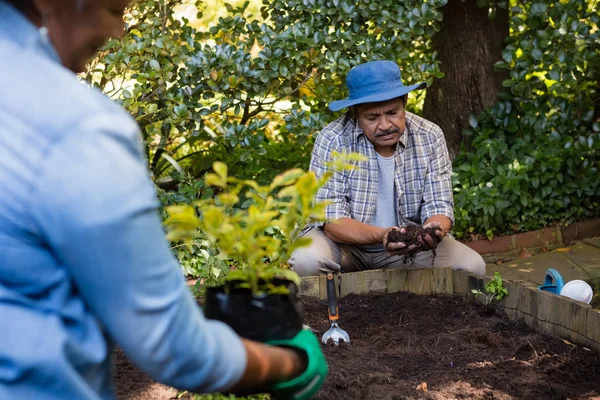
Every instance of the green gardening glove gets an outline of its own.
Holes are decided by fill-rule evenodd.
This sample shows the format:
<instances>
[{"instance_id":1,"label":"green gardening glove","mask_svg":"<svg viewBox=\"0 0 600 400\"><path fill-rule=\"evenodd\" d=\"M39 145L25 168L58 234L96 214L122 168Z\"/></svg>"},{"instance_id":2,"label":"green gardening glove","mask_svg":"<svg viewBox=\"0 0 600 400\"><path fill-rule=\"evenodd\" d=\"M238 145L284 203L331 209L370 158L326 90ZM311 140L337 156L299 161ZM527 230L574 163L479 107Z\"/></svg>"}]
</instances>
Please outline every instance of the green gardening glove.
<instances>
[{"instance_id":1,"label":"green gardening glove","mask_svg":"<svg viewBox=\"0 0 600 400\"><path fill-rule=\"evenodd\" d=\"M287 340L282 340L270 341L266 343L270 345L284 347L303 352L307 357L307 367L303 374L289 381L278 383L270 387L269 391L275 399L288 400L301 400L310 399L319 389L323 383L328 372L328 367L324 356L321 350L320 343L316 336L309 329L304 329L291 339Z\"/></svg>"}]
</instances>

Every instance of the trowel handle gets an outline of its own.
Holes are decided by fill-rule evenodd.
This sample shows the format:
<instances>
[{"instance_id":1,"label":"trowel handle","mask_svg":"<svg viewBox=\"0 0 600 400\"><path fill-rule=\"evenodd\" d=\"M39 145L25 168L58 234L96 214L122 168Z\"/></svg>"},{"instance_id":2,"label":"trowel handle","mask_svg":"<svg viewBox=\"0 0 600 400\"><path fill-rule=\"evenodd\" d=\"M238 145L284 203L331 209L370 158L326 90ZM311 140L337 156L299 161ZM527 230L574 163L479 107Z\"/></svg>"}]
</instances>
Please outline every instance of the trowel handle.
<instances>
[{"instance_id":1,"label":"trowel handle","mask_svg":"<svg viewBox=\"0 0 600 400\"><path fill-rule=\"evenodd\" d=\"M337 301L335 290L335 285L334 276L332 273L328 273L326 277L327 279L327 293L328 305L329 317L330 321L337 321L339 318L338 312Z\"/></svg>"}]
</instances>

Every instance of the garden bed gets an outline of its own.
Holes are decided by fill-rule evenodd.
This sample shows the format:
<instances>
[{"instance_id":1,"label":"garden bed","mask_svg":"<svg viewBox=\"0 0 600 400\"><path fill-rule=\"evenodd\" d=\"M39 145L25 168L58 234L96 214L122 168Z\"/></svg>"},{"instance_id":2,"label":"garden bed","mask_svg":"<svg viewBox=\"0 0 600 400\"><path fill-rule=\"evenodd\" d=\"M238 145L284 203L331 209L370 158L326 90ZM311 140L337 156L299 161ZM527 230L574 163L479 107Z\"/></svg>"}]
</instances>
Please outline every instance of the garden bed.
<instances>
[{"instance_id":1,"label":"garden bed","mask_svg":"<svg viewBox=\"0 0 600 400\"><path fill-rule=\"evenodd\" d=\"M422 296L406 292L388 294L350 295L340 299L341 326L350 334L352 344L337 347L331 344L323 347L330 369L326 382L316 398L321 400L386 399L450 399L454 398L475 399L588 399L600 397L600 357L596 352L560 339L533 332L523 324L511 321L498 309L467 301L460 297L448 295ZM122 354L117 354L118 393L120 399L173 399L176 392L153 382L144 374L129 364ZM306 321L319 337L329 328L326 301L314 298L305 298Z\"/></svg>"},{"instance_id":2,"label":"garden bed","mask_svg":"<svg viewBox=\"0 0 600 400\"><path fill-rule=\"evenodd\" d=\"M421 296L405 292L377 295L349 295L340 300L340 326L350 334L351 345L326 346L324 350L330 367L330 373L317 399L448 399L458 398L479 399L587 399L600 397L600 356L595 352L559 339L534 332L523 324L510 321L501 311L449 295ZM325 301L312 298L306 300L307 322L320 335L329 328Z\"/></svg>"},{"instance_id":3,"label":"garden bed","mask_svg":"<svg viewBox=\"0 0 600 400\"><path fill-rule=\"evenodd\" d=\"M537 290L523 282L504 281L510 295L491 308L474 301L472 289L483 289L488 279L447 268L411 270L375 270L342 275L339 281L341 326L351 335L351 345L326 346L324 350L330 366L330 374L318 399L442 399L461 398L506 399L600 399L600 312L585 304ZM119 356L117 367L118 392L121 399L170 399L177 393L153 382ZM306 277L301 287L306 309L306 322L320 336L329 326L327 319L325 277Z\"/></svg>"}]
</instances>

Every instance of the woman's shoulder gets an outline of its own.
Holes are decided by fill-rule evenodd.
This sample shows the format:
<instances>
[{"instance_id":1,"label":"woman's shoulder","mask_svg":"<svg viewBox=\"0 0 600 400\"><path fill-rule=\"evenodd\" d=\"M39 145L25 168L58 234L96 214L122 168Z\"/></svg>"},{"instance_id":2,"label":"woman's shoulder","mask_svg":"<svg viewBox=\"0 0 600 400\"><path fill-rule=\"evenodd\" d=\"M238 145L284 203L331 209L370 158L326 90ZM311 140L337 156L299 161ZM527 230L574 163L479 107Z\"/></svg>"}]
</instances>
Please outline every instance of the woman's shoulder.
<instances>
[{"instance_id":1,"label":"woman's shoulder","mask_svg":"<svg viewBox=\"0 0 600 400\"><path fill-rule=\"evenodd\" d=\"M0 74L11 77L4 88L3 94L0 98L0 109L4 110L9 117L29 128L58 139L69 132L72 127L84 123L88 119L96 119L104 115L118 123L133 122L128 113L98 90L92 89L71 72L59 64L38 54L21 49L16 51L10 61L2 64L0 68Z\"/></svg>"}]
</instances>

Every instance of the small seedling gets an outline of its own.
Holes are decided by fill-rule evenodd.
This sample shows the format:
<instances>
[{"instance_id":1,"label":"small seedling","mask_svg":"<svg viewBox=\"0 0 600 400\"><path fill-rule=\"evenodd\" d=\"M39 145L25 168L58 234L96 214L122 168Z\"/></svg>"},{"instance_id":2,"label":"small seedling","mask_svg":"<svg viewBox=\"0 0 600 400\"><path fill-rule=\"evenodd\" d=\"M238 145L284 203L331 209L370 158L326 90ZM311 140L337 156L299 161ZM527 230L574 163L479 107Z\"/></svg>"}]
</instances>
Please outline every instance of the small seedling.
<instances>
[{"instance_id":1,"label":"small seedling","mask_svg":"<svg viewBox=\"0 0 600 400\"><path fill-rule=\"evenodd\" d=\"M508 295L508 290L503 286L503 282L500 273L494 271L494 276L488 283L485 288L485 292L476 289L472 289L471 292L476 295L479 296L479 295L484 296L485 301L485 305L489 305L493 301L498 301Z\"/></svg>"}]
</instances>

